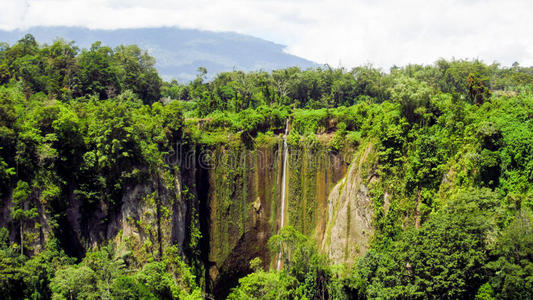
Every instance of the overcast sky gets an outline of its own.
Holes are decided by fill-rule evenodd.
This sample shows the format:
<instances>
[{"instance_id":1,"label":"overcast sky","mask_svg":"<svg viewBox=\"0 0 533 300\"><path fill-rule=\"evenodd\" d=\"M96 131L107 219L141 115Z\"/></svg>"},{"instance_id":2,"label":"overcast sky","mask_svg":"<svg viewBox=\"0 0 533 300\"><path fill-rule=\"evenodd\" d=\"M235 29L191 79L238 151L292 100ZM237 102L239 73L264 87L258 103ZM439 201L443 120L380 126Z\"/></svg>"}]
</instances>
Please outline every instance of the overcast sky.
<instances>
[{"instance_id":1,"label":"overcast sky","mask_svg":"<svg viewBox=\"0 0 533 300\"><path fill-rule=\"evenodd\" d=\"M488 63L495 61L507 66L517 61L524 65L533 65L533 1L509 0L504 1L460 0L437 1L423 0L396 1L392 0L222 0L211 1L201 0L0 0L0 29L11 29L42 25L74 25L102 29L171 26L218 31L233 31L251 35L287 45L287 52L321 63L349 67L369 63L386 68L409 63L431 63L440 58L479 58Z\"/></svg>"}]
</instances>

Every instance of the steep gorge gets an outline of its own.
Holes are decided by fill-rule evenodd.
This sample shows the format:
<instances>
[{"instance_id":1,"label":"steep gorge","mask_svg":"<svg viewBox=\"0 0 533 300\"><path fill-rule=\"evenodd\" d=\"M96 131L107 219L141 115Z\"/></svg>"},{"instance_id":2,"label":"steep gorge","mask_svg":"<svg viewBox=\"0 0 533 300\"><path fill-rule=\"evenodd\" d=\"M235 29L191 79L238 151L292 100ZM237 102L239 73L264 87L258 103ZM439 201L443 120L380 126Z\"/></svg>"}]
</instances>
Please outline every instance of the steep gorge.
<instances>
[{"instance_id":1,"label":"steep gorge","mask_svg":"<svg viewBox=\"0 0 533 300\"><path fill-rule=\"evenodd\" d=\"M355 154L352 148L341 151L329 151L327 144L331 137L327 135L319 136L318 143L310 144L302 139L296 144L288 144L286 173L287 173L286 193L285 224L282 223L283 185L283 138L280 134L271 144L265 144L253 150L246 149L242 144L217 146L213 153L219 159L218 164L209 170L210 177L208 204L210 210L209 227L209 278L214 284L213 289L216 295L226 295L242 276L250 272L249 261L257 256L262 259L264 269L278 268L277 254L269 253L267 243L270 236L277 233L282 226L290 225L314 240L335 262L352 263L356 257L365 251L373 229L371 224L372 214L368 192L368 180L373 180L368 175L364 178L363 170L368 174L367 159L373 150L371 145ZM240 162L235 166L229 166L230 160Z\"/></svg>"},{"instance_id":2,"label":"steep gorge","mask_svg":"<svg viewBox=\"0 0 533 300\"><path fill-rule=\"evenodd\" d=\"M303 138L287 143L287 152L283 153L285 139L281 134L262 141L256 141L255 147L250 147L236 137L225 143L192 146L176 165L161 170L143 183L127 187L119 202L112 207L104 203L84 203L72 192L68 198L66 215L60 219L60 229L64 248L74 255L81 256L86 251L112 241L120 253L131 252L134 258L133 265L141 266L152 257L157 259L170 245L177 245L187 260L206 272L206 289L218 297L225 297L241 277L251 272L249 261L257 256L262 259L264 269L276 268L276 255L269 252L267 244L269 238L285 225L290 225L316 241L317 245L336 262L350 262L365 250L372 231L370 202L368 196L368 176L362 175L367 158L372 151L372 145L357 151L350 149L332 151L327 147L332 135L318 135L312 143ZM53 225L48 223L50 212L41 211L38 222L41 226L32 231L42 238L31 241L36 252L44 245ZM281 222L284 158L286 156L286 191L285 224ZM9 226L11 220L3 217L1 226Z\"/></svg>"}]
</instances>

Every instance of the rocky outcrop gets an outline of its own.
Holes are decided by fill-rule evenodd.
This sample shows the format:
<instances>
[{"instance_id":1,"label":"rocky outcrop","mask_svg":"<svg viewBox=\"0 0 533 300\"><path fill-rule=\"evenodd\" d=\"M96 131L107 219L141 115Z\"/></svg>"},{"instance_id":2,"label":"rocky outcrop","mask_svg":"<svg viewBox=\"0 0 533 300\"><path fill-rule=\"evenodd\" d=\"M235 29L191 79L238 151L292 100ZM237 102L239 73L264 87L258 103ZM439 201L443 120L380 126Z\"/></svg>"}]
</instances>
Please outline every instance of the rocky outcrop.
<instances>
[{"instance_id":1,"label":"rocky outcrop","mask_svg":"<svg viewBox=\"0 0 533 300\"><path fill-rule=\"evenodd\" d=\"M112 241L120 249L128 249L135 259L131 262L140 266L152 257L157 259L168 245L176 245L183 250L189 227L188 215L191 204L181 197L182 181L180 174L174 175L168 170L161 170L161 174L156 174L152 179L145 182L125 187L124 192L118 202L113 204L103 199L93 202L84 201L74 193L74 186L67 186L64 214L56 214L52 210L44 208L41 201L41 190L34 188L31 199L39 214L34 218L24 222L25 252L29 254L39 252L45 245L52 235L57 237L65 251L72 256L83 257L86 251L95 249ZM12 201L7 197L0 212L5 216L0 223L0 227L14 228L15 223L10 216L9 211ZM12 240L18 241L18 236L13 235ZM164 175L168 178L168 182L162 179ZM10 230L14 233L19 230Z\"/></svg>"},{"instance_id":2,"label":"rocky outcrop","mask_svg":"<svg viewBox=\"0 0 533 300\"><path fill-rule=\"evenodd\" d=\"M360 255L365 252L368 247L369 240L373 233L372 220L373 211L371 205L371 200L368 187L372 177L366 177L364 170L369 168L367 159L373 148L371 144L355 157L346 176L335 186L329 195L327 207L327 224L325 234L321 244L322 249L332 260L336 264L342 263L350 265Z\"/></svg>"},{"instance_id":3,"label":"rocky outcrop","mask_svg":"<svg viewBox=\"0 0 533 300\"><path fill-rule=\"evenodd\" d=\"M157 179L144 185L138 185L130 189L123 195L121 208L118 216L112 220L107 228L108 239L113 239L118 247L131 250L138 263L142 265L150 257L160 257L167 246L177 245L182 251L186 237L188 204L181 196L181 179L179 175L174 179L175 186L170 189Z\"/></svg>"}]
</instances>

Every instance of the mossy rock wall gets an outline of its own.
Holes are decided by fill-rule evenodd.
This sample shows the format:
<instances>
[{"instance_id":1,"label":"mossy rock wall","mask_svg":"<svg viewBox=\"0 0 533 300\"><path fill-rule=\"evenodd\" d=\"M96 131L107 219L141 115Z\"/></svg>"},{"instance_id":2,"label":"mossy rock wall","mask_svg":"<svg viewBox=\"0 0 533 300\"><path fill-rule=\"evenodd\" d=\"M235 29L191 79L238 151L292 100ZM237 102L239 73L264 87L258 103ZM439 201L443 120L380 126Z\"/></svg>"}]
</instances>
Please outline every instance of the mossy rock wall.
<instances>
[{"instance_id":1,"label":"mossy rock wall","mask_svg":"<svg viewBox=\"0 0 533 300\"><path fill-rule=\"evenodd\" d=\"M342 263L348 265L352 265L357 257L364 253L368 247L369 243L374 231L373 223L373 207L371 197L371 191L375 185L379 180L373 171L376 161L376 154L373 143L361 146L356 153L348 171L345 177L339 181L330 193L327 202L326 215L327 213L327 223L324 233L323 238L319 244L323 252L336 264Z\"/></svg>"},{"instance_id":2,"label":"mossy rock wall","mask_svg":"<svg viewBox=\"0 0 533 300\"><path fill-rule=\"evenodd\" d=\"M272 200L277 192L276 183L277 176L276 172L279 162L275 155L277 146L272 146L251 150L246 149L243 145L223 145L214 149L213 154L217 161L209 173L210 190L208 200L208 204L210 212L210 239L209 260L220 266L237 244L244 234L252 230L258 230L262 233L266 230L265 235L270 233L270 226L266 226L271 216Z\"/></svg>"},{"instance_id":3,"label":"mossy rock wall","mask_svg":"<svg viewBox=\"0 0 533 300\"><path fill-rule=\"evenodd\" d=\"M217 286L231 286L231 282L250 272L249 261L257 256L261 258L265 268L272 266L273 259L267 245L268 239L279 230L280 222L283 146L282 136L278 136L265 143L257 143L253 149L249 149L241 142L233 141L211 147L208 156L212 159L209 171L209 191L207 203L209 210L209 277L214 283L215 294L224 294L224 291L217 291ZM287 168L286 224L294 227L319 243L323 237L327 222L327 202L330 191L344 176L352 156L349 152L332 152L328 150L327 143L313 143L312 145L301 139L298 143L290 145Z\"/></svg>"},{"instance_id":4,"label":"mossy rock wall","mask_svg":"<svg viewBox=\"0 0 533 300\"><path fill-rule=\"evenodd\" d=\"M288 175L287 194L287 220L286 224L292 226L309 237L315 238L319 242L322 238L326 224L327 202L329 193L339 180L343 178L351 158L351 154L349 151L343 152L333 152L329 151L327 145L320 143L311 145L303 140L297 145L289 145Z\"/></svg>"}]
</instances>

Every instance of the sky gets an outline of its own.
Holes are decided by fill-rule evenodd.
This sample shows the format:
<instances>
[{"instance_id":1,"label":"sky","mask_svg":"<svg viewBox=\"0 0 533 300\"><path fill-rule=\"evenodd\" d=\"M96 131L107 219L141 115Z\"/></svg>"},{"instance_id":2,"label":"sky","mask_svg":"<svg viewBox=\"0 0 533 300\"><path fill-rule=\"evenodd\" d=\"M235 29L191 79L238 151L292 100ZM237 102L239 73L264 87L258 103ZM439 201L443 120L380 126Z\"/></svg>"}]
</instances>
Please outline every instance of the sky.
<instances>
[{"instance_id":1,"label":"sky","mask_svg":"<svg viewBox=\"0 0 533 300\"><path fill-rule=\"evenodd\" d=\"M287 52L319 63L326 63L332 66L352 67L369 63L384 68L412 63L429 64L440 58L480 59L488 63L497 62L503 65L510 65L516 61L525 66L533 66L533 18L529 17L533 9L533 1L527 0L485 1L477 0L316 0L125 0L0 0L0 30L23 29L33 26L59 25L88 27L94 29L106 29L175 26L182 28L218 31L231 31L251 35L285 45Z\"/></svg>"}]
</instances>

